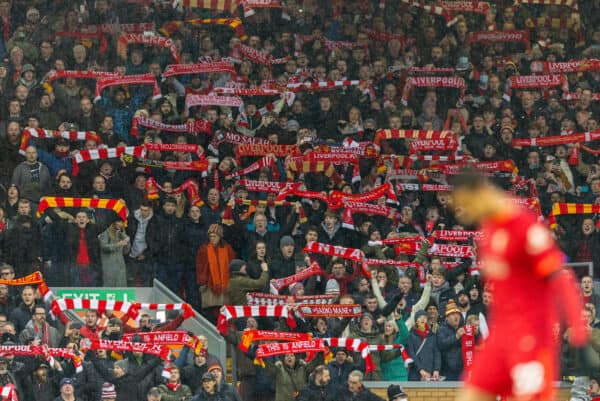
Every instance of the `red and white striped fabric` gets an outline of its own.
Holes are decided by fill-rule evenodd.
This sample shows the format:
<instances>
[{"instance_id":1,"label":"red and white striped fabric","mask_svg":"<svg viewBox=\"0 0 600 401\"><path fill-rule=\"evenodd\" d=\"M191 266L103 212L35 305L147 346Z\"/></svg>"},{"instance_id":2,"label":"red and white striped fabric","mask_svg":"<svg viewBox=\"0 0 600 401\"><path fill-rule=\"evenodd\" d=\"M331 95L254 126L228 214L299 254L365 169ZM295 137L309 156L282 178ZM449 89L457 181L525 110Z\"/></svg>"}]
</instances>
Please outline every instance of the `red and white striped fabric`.
<instances>
[{"instance_id":1,"label":"red and white striped fabric","mask_svg":"<svg viewBox=\"0 0 600 401\"><path fill-rule=\"evenodd\" d=\"M3 401L18 401L17 393L14 385L10 383L1 387L0 388L0 397L1 397Z\"/></svg>"},{"instance_id":2,"label":"red and white striped fabric","mask_svg":"<svg viewBox=\"0 0 600 401\"><path fill-rule=\"evenodd\" d=\"M195 313L190 305L187 303L162 304L156 303L143 303L135 302L131 304L139 310L167 311L168 310L183 310L185 319L195 316Z\"/></svg>"},{"instance_id":3,"label":"red and white striped fabric","mask_svg":"<svg viewBox=\"0 0 600 401\"><path fill-rule=\"evenodd\" d=\"M411 358L406 349L402 344L382 344L378 345L369 345L369 351L387 351L391 350L400 349L401 351L401 355L404 361L405 367L409 367L408 366L415 361Z\"/></svg>"},{"instance_id":4,"label":"red and white striped fabric","mask_svg":"<svg viewBox=\"0 0 600 401\"><path fill-rule=\"evenodd\" d=\"M229 320L247 317L270 317L285 318L289 327L293 329L296 327L296 323L290 310L284 305L252 306L238 306L229 305L224 306L218 318L217 328L221 334L226 335L227 333L227 323Z\"/></svg>"},{"instance_id":5,"label":"red and white striped fabric","mask_svg":"<svg viewBox=\"0 0 600 401\"><path fill-rule=\"evenodd\" d=\"M62 138L73 141L78 140L82 141L89 140L93 140L102 145L102 141L99 135L91 131L65 131L51 130L36 128L27 128L23 130L22 135L21 144L19 152L24 155L30 137L41 139L51 139Z\"/></svg>"},{"instance_id":6,"label":"red and white striped fabric","mask_svg":"<svg viewBox=\"0 0 600 401\"><path fill-rule=\"evenodd\" d=\"M456 22L451 13L444 9L443 7L435 5L430 5L424 4L418 1L412 0L401 0L403 4L407 4L412 7L415 7L424 11L429 14L436 15L443 17L447 25L449 26Z\"/></svg>"},{"instance_id":7,"label":"red and white striped fabric","mask_svg":"<svg viewBox=\"0 0 600 401\"><path fill-rule=\"evenodd\" d=\"M308 295L302 296L280 295L265 293L251 292L246 295L248 305L287 305L291 303L298 304L311 304L315 305L324 304L332 304L337 296L335 295Z\"/></svg>"},{"instance_id":8,"label":"red and white striped fabric","mask_svg":"<svg viewBox=\"0 0 600 401\"><path fill-rule=\"evenodd\" d=\"M114 351L139 352L158 356L162 359L166 361L168 360L169 348L162 345L144 343L121 341L120 340L116 341L95 338L89 339L87 338L81 341L81 348L82 352L89 350L95 350L102 349Z\"/></svg>"},{"instance_id":9,"label":"red and white striped fabric","mask_svg":"<svg viewBox=\"0 0 600 401\"><path fill-rule=\"evenodd\" d=\"M99 314L105 313L108 310L121 312L133 319L137 318L139 311L137 307L132 303L120 301L100 300L81 299L63 298L52 300L50 310L56 317L61 312L66 310L81 309L88 309L97 310Z\"/></svg>"},{"instance_id":10,"label":"red and white striped fabric","mask_svg":"<svg viewBox=\"0 0 600 401\"><path fill-rule=\"evenodd\" d=\"M294 83L289 83L285 86L294 92L298 92L303 90L312 91L337 88L342 87L346 87L359 85L362 82L359 80L342 80L338 81L320 81L316 82Z\"/></svg>"},{"instance_id":11,"label":"red and white striped fabric","mask_svg":"<svg viewBox=\"0 0 600 401\"><path fill-rule=\"evenodd\" d=\"M357 352L361 354L361 356L365 362L365 369L366 373L369 373L375 369L375 366L370 353L369 344L359 339L351 338L344 338L341 337L337 338L326 338L322 339L331 347L344 348L353 352Z\"/></svg>"},{"instance_id":12,"label":"red and white striped fabric","mask_svg":"<svg viewBox=\"0 0 600 401\"><path fill-rule=\"evenodd\" d=\"M72 157L73 169L73 175L77 176L79 171L78 164L88 161L95 160L99 160L115 158L119 158L122 154L127 153L139 158L145 158L146 152L144 146L126 146L128 147L103 148L88 150L81 150Z\"/></svg>"}]
</instances>

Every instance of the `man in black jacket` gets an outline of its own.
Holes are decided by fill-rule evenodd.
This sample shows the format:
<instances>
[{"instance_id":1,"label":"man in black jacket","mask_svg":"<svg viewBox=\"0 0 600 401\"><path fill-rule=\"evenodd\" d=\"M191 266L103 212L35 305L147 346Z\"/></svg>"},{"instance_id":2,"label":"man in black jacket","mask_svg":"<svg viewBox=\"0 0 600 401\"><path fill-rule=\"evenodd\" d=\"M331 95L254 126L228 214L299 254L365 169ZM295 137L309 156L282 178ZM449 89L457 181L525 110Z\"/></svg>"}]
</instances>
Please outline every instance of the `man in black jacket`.
<instances>
[{"instance_id":1,"label":"man in black jacket","mask_svg":"<svg viewBox=\"0 0 600 401\"><path fill-rule=\"evenodd\" d=\"M350 372L347 382L347 388L341 392L341 397L337 396L336 398L342 401L383 401L383 399L376 395L363 386L363 378L364 376L362 372L358 370Z\"/></svg>"},{"instance_id":2,"label":"man in black jacket","mask_svg":"<svg viewBox=\"0 0 600 401\"><path fill-rule=\"evenodd\" d=\"M308 385L301 390L297 398L298 401L334 401L337 397L335 388L331 380L329 369L324 365L318 365L311 375L311 379Z\"/></svg>"},{"instance_id":3,"label":"man in black jacket","mask_svg":"<svg viewBox=\"0 0 600 401\"><path fill-rule=\"evenodd\" d=\"M442 368L441 375L445 376L448 381L458 381L463 370L462 349L462 337L465 333L464 327L460 327L461 311L452 299L446 304L446 322L440 326L437 333L438 341L438 346L442 355Z\"/></svg>"},{"instance_id":4,"label":"man in black jacket","mask_svg":"<svg viewBox=\"0 0 600 401\"><path fill-rule=\"evenodd\" d=\"M177 293L184 273L184 228L181 219L176 216L176 202L174 198L168 198L164 201L162 213L151 219L148 225L147 239L150 251L155 262L157 278L163 283L172 291Z\"/></svg>"}]
</instances>

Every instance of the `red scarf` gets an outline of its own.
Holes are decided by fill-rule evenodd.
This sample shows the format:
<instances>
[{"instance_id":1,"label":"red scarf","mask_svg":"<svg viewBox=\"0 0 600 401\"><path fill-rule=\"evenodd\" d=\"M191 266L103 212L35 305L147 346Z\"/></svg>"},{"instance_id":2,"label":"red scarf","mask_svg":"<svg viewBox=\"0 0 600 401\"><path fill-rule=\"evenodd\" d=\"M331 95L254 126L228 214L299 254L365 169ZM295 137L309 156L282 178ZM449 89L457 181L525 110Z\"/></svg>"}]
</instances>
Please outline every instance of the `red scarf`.
<instances>
[{"instance_id":1,"label":"red scarf","mask_svg":"<svg viewBox=\"0 0 600 401\"><path fill-rule=\"evenodd\" d=\"M512 42L523 43L529 50L530 46L530 36L528 30L515 30L511 31L482 31L470 33L468 41L470 43L482 43L486 44L497 43Z\"/></svg>"},{"instance_id":2,"label":"red scarf","mask_svg":"<svg viewBox=\"0 0 600 401\"><path fill-rule=\"evenodd\" d=\"M402 93L402 103L407 104L412 88L432 87L439 88L453 88L460 89L461 92L460 97L464 97L465 82L462 77L450 76L423 76L421 77L412 77L408 78Z\"/></svg>"},{"instance_id":3,"label":"red scarf","mask_svg":"<svg viewBox=\"0 0 600 401\"><path fill-rule=\"evenodd\" d=\"M175 392L181 387L181 383L176 383L166 382L166 385L171 391Z\"/></svg>"},{"instance_id":4,"label":"red scarf","mask_svg":"<svg viewBox=\"0 0 600 401\"><path fill-rule=\"evenodd\" d=\"M166 189L156 182L155 177L149 177L146 181L145 185L146 191L146 198L150 200L155 200L159 198L158 190L170 195L173 195L186 192L191 205L202 206L204 203L200 197L197 184L192 179L188 179L180 186L171 190Z\"/></svg>"},{"instance_id":5,"label":"red scarf","mask_svg":"<svg viewBox=\"0 0 600 401\"><path fill-rule=\"evenodd\" d=\"M282 289L291 285L295 283L300 282L312 276L317 275L325 275L325 274L317 262L312 262L311 266L293 275L282 278L276 279L271 279L270 284L271 293L278 294Z\"/></svg>"},{"instance_id":6,"label":"red scarf","mask_svg":"<svg viewBox=\"0 0 600 401\"><path fill-rule=\"evenodd\" d=\"M278 343L260 344L256 350L255 359L255 364L264 366L263 358L292 353L294 354L303 353L307 354L305 361L310 362L314 357L317 352L326 352L326 346L323 339L313 339L313 340Z\"/></svg>"},{"instance_id":7,"label":"red scarf","mask_svg":"<svg viewBox=\"0 0 600 401\"><path fill-rule=\"evenodd\" d=\"M163 78L180 75L195 74L228 73L232 75L237 75L235 68L229 61L218 61L214 62L210 62L193 64L171 64L167 66L162 74Z\"/></svg>"},{"instance_id":8,"label":"red scarf","mask_svg":"<svg viewBox=\"0 0 600 401\"><path fill-rule=\"evenodd\" d=\"M532 62L530 68L532 73L560 74L576 72L599 71L600 69L600 60L594 59L586 59L582 60L573 60L565 62L559 62L537 61Z\"/></svg>"},{"instance_id":9,"label":"red scarf","mask_svg":"<svg viewBox=\"0 0 600 401\"><path fill-rule=\"evenodd\" d=\"M362 315L362 309L360 305L356 304L347 304L341 305L337 304L325 305L320 305L302 304L298 309L298 313L305 318L312 317L357 317Z\"/></svg>"},{"instance_id":10,"label":"red scarf","mask_svg":"<svg viewBox=\"0 0 600 401\"><path fill-rule=\"evenodd\" d=\"M219 96L209 95L191 94L187 94L185 102L185 112L187 116L189 108L199 106L211 106L213 105L218 106L235 107L239 107L243 105L243 101L241 98L232 96Z\"/></svg>"},{"instance_id":11,"label":"red scarf","mask_svg":"<svg viewBox=\"0 0 600 401\"><path fill-rule=\"evenodd\" d=\"M264 144L239 144L236 149L236 157L239 161L239 158L247 156L265 156L272 153L275 157L284 157L291 156L299 154L299 148L295 145L286 145Z\"/></svg>"},{"instance_id":12,"label":"red scarf","mask_svg":"<svg viewBox=\"0 0 600 401\"><path fill-rule=\"evenodd\" d=\"M471 370L473 362L473 358L475 346L475 329L473 325L464 325L465 332L461 338L462 346L462 352L463 364L465 371L464 379L469 379L471 375Z\"/></svg>"},{"instance_id":13,"label":"red scarf","mask_svg":"<svg viewBox=\"0 0 600 401\"><path fill-rule=\"evenodd\" d=\"M139 126L155 129L168 132L191 133L203 133L210 134L212 129L212 124L206 120L196 120L192 122L188 122L183 124L167 124L149 118L143 115L132 118L132 126L130 132L131 136L138 137L139 135Z\"/></svg>"},{"instance_id":14,"label":"red scarf","mask_svg":"<svg viewBox=\"0 0 600 401\"><path fill-rule=\"evenodd\" d=\"M424 330L419 329L416 325L414 328L414 332L421 338L421 341L424 341L427 336L428 336L430 331L430 327L428 323L425 323L425 327Z\"/></svg>"},{"instance_id":15,"label":"red scarf","mask_svg":"<svg viewBox=\"0 0 600 401\"><path fill-rule=\"evenodd\" d=\"M362 214L384 216L393 220L398 220L400 217L396 210L384 205L376 205L368 203L349 201L345 201L345 208L342 219L342 226L353 230L355 227L353 219L353 214Z\"/></svg>"},{"instance_id":16,"label":"red scarf","mask_svg":"<svg viewBox=\"0 0 600 401\"><path fill-rule=\"evenodd\" d=\"M288 342L305 341L310 341L313 336L309 333L300 333L276 331L264 330L245 330L242 335L241 340L238 345L238 348L244 352L247 352L252 343L258 341L284 341Z\"/></svg>"},{"instance_id":17,"label":"red scarf","mask_svg":"<svg viewBox=\"0 0 600 401\"><path fill-rule=\"evenodd\" d=\"M286 305L263 306L240 306L226 305L221 310L219 317L218 316L217 328L221 334L226 335L228 331L227 324L229 320L247 317L270 317L285 318L288 325L292 330L297 326L290 309L289 310Z\"/></svg>"},{"instance_id":18,"label":"red scarf","mask_svg":"<svg viewBox=\"0 0 600 401\"><path fill-rule=\"evenodd\" d=\"M135 85L153 85L153 100L161 97L160 87L159 87L155 77L149 73L146 74L130 75L120 77L108 78L104 78L97 80L96 85L95 97L94 101L98 101L101 97L101 94L104 89L112 86Z\"/></svg>"},{"instance_id":19,"label":"red scarf","mask_svg":"<svg viewBox=\"0 0 600 401\"><path fill-rule=\"evenodd\" d=\"M45 76L45 82L51 82L57 79L69 78L86 79L91 79L114 78L123 76L123 74L116 72L97 71L71 70L52 70Z\"/></svg>"},{"instance_id":20,"label":"red scarf","mask_svg":"<svg viewBox=\"0 0 600 401\"><path fill-rule=\"evenodd\" d=\"M125 341L131 342L133 336L141 336L143 343L163 345L186 345L195 351L194 352L197 356L202 348L202 343L194 336L190 336L186 331L157 331L155 332L144 332L124 334L122 339Z\"/></svg>"},{"instance_id":21,"label":"red scarf","mask_svg":"<svg viewBox=\"0 0 600 401\"><path fill-rule=\"evenodd\" d=\"M291 295L279 295L264 293L251 292L246 295L247 303L249 305L276 305L299 304L332 304L337 296L332 294L318 295L293 296Z\"/></svg>"},{"instance_id":22,"label":"red scarf","mask_svg":"<svg viewBox=\"0 0 600 401\"><path fill-rule=\"evenodd\" d=\"M281 8L282 6L280 0L240 0L243 6L244 12L244 16L247 17L251 16L255 14L255 8Z\"/></svg>"},{"instance_id":23,"label":"red scarf","mask_svg":"<svg viewBox=\"0 0 600 401\"><path fill-rule=\"evenodd\" d=\"M79 164L87 161L117 158L126 153L140 158L145 156L145 148L142 146L130 146L126 147L104 148L89 150L85 149L81 150L72 157L72 172L73 176L77 176L79 173Z\"/></svg>"},{"instance_id":24,"label":"red scarf","mask_svg":"<svg viewBox=\"0 0 600 401\"><path fill-rule=\"evenodd\" d=\"M127 48L129 44L140 44L157 46L168 49L170 52L172 57L176 64L179 64L180 60L179 54L174 42L172 39L159 36L154 34L138 33L122 33L118 40L117 47L117 54L123 59L127 59Z\"/></svg>"},{"instance_id":25,"label":"red scarf","mask_svg":"<svg viewBox=\"0 0 600 401\"><path fill-rule=\"evenodd\" d=\"M52 139L63 138L72 141L78 140L80 141L93 140L98 144L102 144L102 138L93 131L64 131L29 128L23 129L19 152L24 155L30 139L32 137L40 139Z\"/></svg>"},{"instance_id":26,"label":"red scarf","mask_svg":"<svg viewBox=\"0 0 600 401\"><path fill-rule=\"evenodd\" d=\"M102 349L114 351L140 352L158 356L165 361L168 360L169 348L162 345L120 341L116 341L100 339L89 339L85 338L82 342L81 346L82 352L86 352L83 350L95 350Z\"/></svg>"},{"instance_id":27,"label":"red scarf","mask_svg":"<svg viewBox=\"0 0 600 401\"><path fill-rule=\"evenodd\" d=\"M560 144L567 144L596 141L596 140L600 140L600 129L592 131L565 135L550 136L535 138L513 139L511 144L513 147L522 146L537 146L541 147L552 146L556 146Z\"/></svg>"}]
</instances>

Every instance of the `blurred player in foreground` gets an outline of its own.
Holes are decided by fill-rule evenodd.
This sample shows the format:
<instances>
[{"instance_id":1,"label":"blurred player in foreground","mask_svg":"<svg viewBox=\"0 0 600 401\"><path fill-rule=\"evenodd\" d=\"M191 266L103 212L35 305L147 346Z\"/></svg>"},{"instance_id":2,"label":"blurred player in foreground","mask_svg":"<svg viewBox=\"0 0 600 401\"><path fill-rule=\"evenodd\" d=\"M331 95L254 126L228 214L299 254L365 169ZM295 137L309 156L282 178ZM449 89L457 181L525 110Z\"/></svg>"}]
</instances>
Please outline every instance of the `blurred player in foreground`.
<instances>
[{"instance_id":1,"label":"blurred player in foreground","mask_svg":"<svg viewBox=\"0 0 600 401\"><path fill-rule=\"evenodd\" d=\"M453 198L456 216L462 224L480 227L483 232L483 240L479 242L478 254L483 276L493 289L494 300L490 310L490 335L485 342L481 351L475 354L471 376L465 383L465 390L457 399L463 401L494 401L497 395L506 396L516 400L553 400L553 381L557 376L559 365L558 359L560 343L556 341L553 332L553 324L564 317L570 330L569 340L576 347L585 346L589 335L582 318L583 301L572 271L563 269L563 256L547 228L537 221L537 216L510 201L509 195L479 174L468 172L455 176Z\"/></svg>"}]
</instances>

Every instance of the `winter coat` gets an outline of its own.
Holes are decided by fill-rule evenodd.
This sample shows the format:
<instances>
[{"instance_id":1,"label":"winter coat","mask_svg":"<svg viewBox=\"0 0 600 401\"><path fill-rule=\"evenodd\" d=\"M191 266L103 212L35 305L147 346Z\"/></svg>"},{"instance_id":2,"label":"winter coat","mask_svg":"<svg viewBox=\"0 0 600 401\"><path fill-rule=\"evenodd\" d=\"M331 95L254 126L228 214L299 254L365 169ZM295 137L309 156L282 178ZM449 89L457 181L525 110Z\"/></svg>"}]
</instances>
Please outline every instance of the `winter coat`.
<instances>
[{"instance_id":1,"label":"winter coat","mask_svg":"<svg viewBox=\"0 0 600 401\"><path fill-rule=\"evenodd\" d=\"M161 213L153 217L148 224L146 236L148 243L149 250L156 261L161 265L172 265L184 262L184 254L185 248L183 245L185 241L182 221L174 215L168 215Z\"/></svg>"},{"instance_id":2,"label":"winter coat","mask_svg":"<svg viewBox=\"0 0 600 401\"><path fill-rule=\"evenodd\" d=\"M384 401L384 400L363 386L359 393L354 394L350 392L347 388L342 391L336 398L337 400L342 401Z\"/></svg>"},{"instance_id":3,"label":"winter coat","mask_svg":"<svg viewBox=\"0 0 600 401\"><path fill-rule=\"evenodd\" d=\"M199 366L194 363L181 369L181 382L189 386L193 394L200 392L201 386L202 376L206 373L208 368L208 364L206 363L201 366Z\"/></svg>"},{"instance_id":4,"label":"winter coat","mask_svg":"<svg viewBox=\"0 0 600 401\"><path fill-rule=\"evenodd\" d=\"M358 321L352 321L349 326L349 338L356 338L361 339L367 342L371 345L380 345L385 344L383 333L382 335L374 322L373 329L370 333L362 332L360 329ZM375 369L371 372L365 375L365 380L380 381L382 380L381 360L381 351L373 351L370 353Z\"/></svg>"},{"instance_id":5,"label":"winter coat","mask_svg":"<svg viewBox=\"0 0 600 401\"><path fill-rule=\"evenodd\" d=\"M192 401L235 401L226 395L219 393L218 392L214 394L210 395L203 390L201 390L197 395L192 398Z\"/></svg>"},{"instance_id":6,"label":"winter coat","mask_svg":"<svg viewBox=\"0 0 600 401\"><path fill-rule=\"evenodd\" d=\"M203 308L224 305L226 302L226 296L227 291L221 294L217 294L211 290L208 285L210 281L210 264L208 255L208 251L210 244L204 244L199 247L196 257L196 277L197 283L201 286L202 304ZM219 267L219 271L222 272L229 269L229 262L235 258L235 254L231 246L222 240L222 244L215 249L215 252ZM224 261L219 260L218 253L218 248L225 248L227 256Z\"/></svg>"},{"instance_id":7,"label":"winter coat","mask_svg":"<svg viewBox=\"0 0 600 401\"><path fill-rule=\"evenodd\" d=\"M260 277L256 280L252 279L245 274L239 272L235 272L231 274L228 288L226 294L231 305L244 305L247 303L246 298L246 293L254 291L260 291L267 283L269 279L268 272L262 272Z\"/></svg>"},{"instance_id":8,"label":"winter coat","mask_svg":"<svg viewBox=\"0 0 600 401\"><path fill-rule=\"evenodd\" d=\"M406 381L408 377L407 369L405 365L405 362L400 352L400 349L393 349L395 350L383 351L381 353L381 361L382 376L384 381ZM397 319L396 321L400 330L390 344L401 344L405 346L407 345L409 335L407 327L402 319Z\"/></svg>"},{"instance_id":9,"label":"winter coat","mask_svg":"<svg viewBox=\"0 0 600 401\"><path fill-rule=\"evenodd\" d=\"M413 361L409 373L409 380L414 381L419 381L421 378L419 371L422 369L430 373L441 370L441 354L437 344L438 342L436 334L435 334L430 331L424 341L423 347L419 350L423 342L418 334L417 335L413 328L410 333L407 346L407 350Z\"/></svg>"},{"instance_id":10,"label":"winter coat","mask_svg":"<svg viewBox=\"0 0 600 401\"><path fill-rule=\"evenodd\" d=\"M184 230L185 246L186 250L185 253L186 261L185 259L186 267L190 270L195 270L195 258L199 247L203 244L207 242L207 232L208 228L201 217L199 223L195 223L190 219L188 218L184 220Z\"/></svg>"},{"instance_id":11,"label":"winter coat","mask_svg":"<svg viewBox=\"0 0 600 401\"><path fill-rule=\"evenodd\" d=\"M20 333L19 338L22 344L26 343L25 339L30 338L41 338L43 337L42 333L36 334L32 320L30 320L25 327L25 329ZM49 325L47 327L49 330L49 342L48 347L58 347L61 341L62 336L60 334L57 329Z\"/></svg>"},{"instance_id":12,"label":"winter coat","mask_svg":"<svg viewBox=\"0 0 600 401\"><path fill-rule=\"evenodd\" d=\"M20 303L18 307L13 310L8 320L15 324L15 329L18 334L26 327L27 323L31 320L34 306L37 304L34 304L29 307L22 303Z\"/></svg>"},{"instance_id":13,"label":"winter coat","mask_svg":"<svg viewBox=\"0 0 600 401\"><path fill-rule=\"evenodd\" d=\"M103 276L103 285L109 287L126 287L127 285L126 268L124 255L129 253L130 249L130 243L124 246L117 245L118 242L125 238L125 233L118 233L118 238L111 238L109 233L110 227L108 229L102 232L98 237L99 242Z\"/></svg>"},{"instance_id":14,"label":"winter coat","mask_svg":"<svg viewBox=\"0 0 600 401\"><path fill-rule=\"evenodd\" d=\"M297 401L335 401L337 398L336 389L335 385L331 382L326 386L318 386L311 379L311 383L300 391L300 393L297 398Z\"/></svg>"},{"instance_id":15,"label":"winter coat","mask_svg":"<svg viewBox=\"0 0 600 401\"><path fill-rule=\"evenodd\" d=\"M192 398L192 392L190 388L185 384L181 384L175 391L171 389L165 384L162 384L157 387L161 394L161 401L190 401Z\"/></svg>"},{"instance_id":16,"label":"winter coat","mask_svg":"<svg viewBox=\"0 0 600 401\"><path fill-rule=\"evenodd\" d=\"M431 296L435 301L441 314L445 313L446 305L449 300L455 298L456 294L450 285L447 281L439 288L432 288Z\"/></svg>"},{"instance_id":17,"label":"winter coat","mask_svg":"<svg viewBox=\"0 0 600 401\"><path fill-rule=\"evenodd\" d=\"M38 203L41 197L51 191L52 187L52 177L48 168L43 163L36 161L34 165L27 162L23 162L18 165L13 172L11 183L15 184L19 189L21 197L28 199L34 203ZM34 181L32 178L32 170L37 171L38 179Z\"/></svg>"},{"instance_id":18,"label":"winter coat","mask_svg":"<svg viewBox=\"0 0 600 401\"><path fill-rule=\"evenodd\" d=\"M278 256L270 265L269 271L271 279L276 278L281 278L289 276L295 274L295 259L293 254L291 258L285 258L280 252Z\"/></svg>"},{"instance_id":19,"label":"winter coat","mask_svg":"<svg viewBox=\"0 0 600 401\"><path fill-rule=\"evenodd\" d=\"M450 381L455 381L459 379L463 369L462 348L462 340L456 338L456 331L458 330L453 328L446 323L439 326L437 333L438 345L442 358L441 375L446 376L446 379Z\"/></svg>"},{"instance_id":20,"label":"winter coat","mask_svg":"<svg viewBox=\"0 0 600 401\"><path fill-rule=\"evenodd\" d=\"M116 401L135 401L144 399L149 388L142 385L147 377L152 374L161 363L160 358L153 358L152 361L143 365L138 369L133 369L130 363L125 375L118 378L114 375L113 371L109 369L93 355L93 351L86 354L86 359L90 359L96 369L105 380L114 384L117 395Z\"/></svg>"},{"instance_id":21,"label":"winter coat","mask_svg":"<svg viewBox=\"0 0 600 401\"><path fill-rule=\"evenodd\" d=\"M266 361L266 370L273 377L275 384L275 401L293 401L296 397L299 391L307 384L308 372L308 366L302 359L295 364L294 368L288 368L281 360L274 363Z\"/></svg>"},{"instance_id":22,"label":"winter coat","mask_svg":"<svg viewBox=\"0 0 600 401\"><path fill-rule=\"evenodd\" d=\"M331 378L330 383L334 385L336 389L343 389L347 384L347 380L350 373L354 370L361 369L358 365L351 362L347 360L342 364L338 364L335 359L329 363L328 366Z\"/></svg>"}]
</instances>

